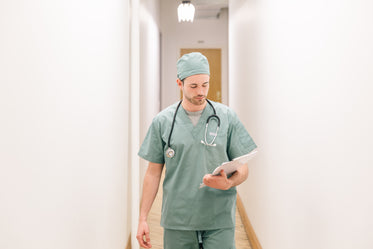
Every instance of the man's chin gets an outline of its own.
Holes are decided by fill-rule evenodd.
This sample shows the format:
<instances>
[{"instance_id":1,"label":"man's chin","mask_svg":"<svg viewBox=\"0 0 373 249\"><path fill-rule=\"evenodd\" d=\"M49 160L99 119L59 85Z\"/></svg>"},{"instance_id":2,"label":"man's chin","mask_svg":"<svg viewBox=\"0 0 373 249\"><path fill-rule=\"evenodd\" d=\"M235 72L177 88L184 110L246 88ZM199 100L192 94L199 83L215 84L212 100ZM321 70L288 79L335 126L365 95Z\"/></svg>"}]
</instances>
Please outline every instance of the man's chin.
<instances>
[{"instance_id":1,"label":"man's chin","mask_svg":"<svg viewBox=\"0 0 373 249\"><path fill-rule=\"evenodd\" d=\"M205 103L206 99L204 98L202 99L194 99L193 102L195 105L203 105Z\"/></svg>"}]
</instances>

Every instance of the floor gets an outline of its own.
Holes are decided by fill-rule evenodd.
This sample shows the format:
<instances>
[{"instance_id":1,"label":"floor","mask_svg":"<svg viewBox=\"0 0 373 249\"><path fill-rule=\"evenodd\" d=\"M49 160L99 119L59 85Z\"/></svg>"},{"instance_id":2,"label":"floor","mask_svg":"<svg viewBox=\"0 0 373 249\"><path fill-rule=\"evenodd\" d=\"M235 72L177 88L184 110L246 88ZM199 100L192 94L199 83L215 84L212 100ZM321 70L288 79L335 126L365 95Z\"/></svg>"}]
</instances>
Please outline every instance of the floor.
<instances>
[{"instance_id":1,"label":"floor","mask_svg":"<svg viewBox=\"0 0 373 249\"><path fill-rule=\"evenodd\" d=\"M152 247L152 249L163 249L163 229L160 225L160 219L162 200L162 187L160 188L148 217L148 223L150 231L150 236ZM237 209L236 209L236 229L235 233L236 249L251 249L250 243L249 241L242 222ZM162 186L162 181L160 185Z\"/></svg>"}]
</instances>

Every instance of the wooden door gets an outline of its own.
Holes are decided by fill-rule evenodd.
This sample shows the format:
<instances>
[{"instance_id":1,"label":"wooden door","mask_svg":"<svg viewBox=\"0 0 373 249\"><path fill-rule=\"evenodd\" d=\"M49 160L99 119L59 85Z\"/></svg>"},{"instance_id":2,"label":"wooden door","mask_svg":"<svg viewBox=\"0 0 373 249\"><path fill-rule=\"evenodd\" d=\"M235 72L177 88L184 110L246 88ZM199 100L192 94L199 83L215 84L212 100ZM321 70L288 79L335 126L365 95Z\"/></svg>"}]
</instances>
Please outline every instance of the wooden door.
<instances>
[{"instance_id":1,"label":"wooden door","mask_svg":"<svg viewBox=\"0 0 373 249\"><path fill-rule=\"evenodd\" d=\"M207 98L210 100L217 102L222 102L221 83L221 49L180 49L180 57L185 54L193 52L199 52L206 56L209 62L210 69L210 73L209 92ZM182 96L182 91L181 93L181 98Z\"/></svg>"}]
</instances>

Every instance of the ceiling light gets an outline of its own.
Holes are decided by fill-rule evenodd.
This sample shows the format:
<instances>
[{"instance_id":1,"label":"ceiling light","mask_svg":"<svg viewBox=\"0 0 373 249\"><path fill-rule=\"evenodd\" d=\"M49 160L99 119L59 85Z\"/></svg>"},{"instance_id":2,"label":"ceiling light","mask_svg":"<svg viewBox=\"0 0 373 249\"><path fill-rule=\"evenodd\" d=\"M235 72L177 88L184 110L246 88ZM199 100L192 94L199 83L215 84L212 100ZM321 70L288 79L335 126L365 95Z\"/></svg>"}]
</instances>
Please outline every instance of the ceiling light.
<instances>
[{"instance_id":1,"label":"ceiling light","mask_svg":"<svg viewBox=\"0 0 373 249\"><path fill-rule=\"evenodd\" d=\"M184 21L189 22L187 21L193 22L195 10L195 8L191 2L192 1L182 1L182 2L178 7L178 21L180 22Z\"/></svg>"}]
</instances>

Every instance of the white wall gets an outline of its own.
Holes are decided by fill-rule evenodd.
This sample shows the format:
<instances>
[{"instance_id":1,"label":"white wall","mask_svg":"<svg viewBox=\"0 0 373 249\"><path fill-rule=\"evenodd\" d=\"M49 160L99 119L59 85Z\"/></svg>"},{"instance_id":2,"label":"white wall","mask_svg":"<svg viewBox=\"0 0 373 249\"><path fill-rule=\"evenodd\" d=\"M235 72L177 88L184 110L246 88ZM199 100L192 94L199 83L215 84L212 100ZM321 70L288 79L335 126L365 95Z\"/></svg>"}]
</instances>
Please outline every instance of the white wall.
<instances>
[{"instance_id":1,"label":"white wall","mask_svg":"<svg viewBox=\"0 0 373 249\"><path fill-rule=\"evenodd\" d=\"M128 194L131 195L131 200L127 203L131 210L128 217L131 222L131 244L134 249L139 247L136 237L138 222L140 199L143 179L146 169L147 163L136 155L146 134L148 128L153 118L160 110L160 44L159 17L160 13L158 0L132 0L131 3L131 92L130 96L131 102L131 128L129 133L131 142L131 168L128 180L129 190Z\"/></svg>"},{"instance_id":2,"label":"white wall","mask_svg":"<svg viewBox=\"0 0 373 249\"><path fill-rule=\"evenodd\" d=\"M19 248L64 248L78 249L87 248L124 248L130 231L126 223L127 209L127 187L126 183L128 150L127 137L128 133L129 43L129 7L127 1L86 1L82 0L66 1L17 1L0 2L0 135L0 248L14 249Z\"/></svg>"},{"instance_id":3,"label":"white wall","mask_svg":"<svg viewBox=\"0 0 373 249\"><path fill-rule=\"evenodd\" d=\"M181 2L170 0L161 0L161 20L162 42L162 88L161 86L162 109L176 102L180 99L180 93L176 83L177 74L176 67L176 63L180 56L180 48L222 48L222 102L228 104L228 15L227 10L223 11L219 19L195 19L193 23L179 23L177 17L177 7ZM198 42L203 40L203 44Z\"/></svg>"},{"instance_id":4,"label":"white wall","mask_svg":"<svg viewBox=\"0 0 373 249\"><path fill-rule=\"evenodd\" d=\"M372 193L373 185L371 180L373 160L370 152L373 147L372 85L373 79L373 17L371 13L373 2L368 0L346 1L286 1L265 0L259 1L230 0L230 104L237 111L258 144L260 153L252 163L248 181L239 189L254 228L264 249L300 249L315 248L322 249L373 248L373 206Z\"/></svg>"},{"instance_id":5,"label":"white wall","mask_svg":"<svg viewBox=\"0 0 373 249\"><path fill-rule=\"evenodd\" d=\"M142 142L153 119L160 110L160 67L161 69L160 60L160 5L159 0L141 0L140 9L140 81L141 85L140 94L140 121L141 125L140 132L140 140ZM140 180L141 184L143 179L147 162L141 160Z\"/></svg>"}]
</instances>

